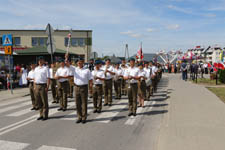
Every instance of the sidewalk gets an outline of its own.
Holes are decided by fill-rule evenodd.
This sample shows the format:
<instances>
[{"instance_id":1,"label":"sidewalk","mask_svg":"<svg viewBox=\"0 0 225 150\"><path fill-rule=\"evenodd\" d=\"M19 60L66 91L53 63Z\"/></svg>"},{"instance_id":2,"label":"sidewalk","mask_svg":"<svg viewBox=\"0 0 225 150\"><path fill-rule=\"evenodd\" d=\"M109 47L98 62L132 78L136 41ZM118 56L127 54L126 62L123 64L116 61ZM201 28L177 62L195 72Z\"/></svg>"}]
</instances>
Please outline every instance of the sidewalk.
<instances>
[{"instance_id":1,"label":"sidewalk","mask_svg":"<svg viewBox=\"0 0 225 150\"><path fill-rule=\"evenodd\" d=\"M28 96L29 94L29 88L16 88L18 89L13 89L13 94L11 94L11 90L1 90L0 93L0 101L2 101L10 99L15 99L13 98Z\"/></svg>"},{"instance_id":2,"label":"sidewalk","mask_svg":"<svg viewBox=\"0 0 225 150\"><path fill-rule=\"evenodd\" d=\"M196 85L189 82L181 81L180 79L180 75L168 75L169 79L169 88L168 86L169 97L167 101L169 105L168 106L168 113L165 113L163 121L161 126L159 139L158 142L158 150L225 150L225 105L219 98L209 91L202 85Z\"/></svg>"}]
</instances>

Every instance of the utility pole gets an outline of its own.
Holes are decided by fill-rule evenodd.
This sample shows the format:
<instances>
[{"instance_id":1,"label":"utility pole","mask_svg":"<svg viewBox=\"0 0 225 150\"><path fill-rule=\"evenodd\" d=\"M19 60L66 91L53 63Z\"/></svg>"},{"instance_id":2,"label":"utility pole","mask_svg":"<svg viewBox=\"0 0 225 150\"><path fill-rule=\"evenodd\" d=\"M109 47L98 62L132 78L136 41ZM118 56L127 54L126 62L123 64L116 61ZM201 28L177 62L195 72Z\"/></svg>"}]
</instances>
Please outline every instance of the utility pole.
<instances>
[{"instance_id":1,"label":"utility pole","mask_svg":"<svg viewBox=\"0 0 225 150\"><path fill-rule=\"evenodd\" d=\"M126 58L129 59L129 53L128 44L126 44L125 49L125 60Z\"/></svg>"}]
</instances>

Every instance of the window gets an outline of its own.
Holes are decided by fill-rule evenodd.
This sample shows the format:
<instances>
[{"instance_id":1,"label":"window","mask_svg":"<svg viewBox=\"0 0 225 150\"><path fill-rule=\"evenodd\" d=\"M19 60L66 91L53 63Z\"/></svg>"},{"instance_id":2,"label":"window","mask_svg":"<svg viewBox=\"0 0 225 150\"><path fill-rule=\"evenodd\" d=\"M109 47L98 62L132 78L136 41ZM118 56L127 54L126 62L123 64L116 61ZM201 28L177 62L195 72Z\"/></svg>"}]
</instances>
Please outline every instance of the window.
<instances>
[{"instance_id":1,"label":"window","mask_svg":"<svg viewBox=\"0 0 225 150\"><path fill-rule=\"evenodd\" d=\"M85 39L83 38L71 38L70 45L74 47L80 46L82 46L80 47L85 46ZM64 44L66 48L68 44L68 38L66 37L64 41Z\"/></svg>"},{"instance_id":2,"label":"window","mask_svg":"<svg viewBox=\"0 0 225 150\"><path fill-rule=\"evenodd\" d=\"M79 46L85 46L85 39L84 38L80 38L79 41Z\"/></svg>"},{"instance_id":3,"label":"window","mask_svg":"<svg viewBox=\"0 0 225 150\"><path fill-rule=\"evenodd\" d=\"M78 40L75 38L71 38L71 45L74 46L78 46Z\"/></svg>"},{"instance_id":4,"label":"window","mask_svg":"<svg viewBox=\"0 0 225 150\"><path fill-rule=\"evenodd\" d=\"M32 46L47 46L47 38L45 37L32 37Z\"/></svg>"},{"instance_id":5,"label":"window","mask_svg":"<svg viewBox=\"0 0 225 150\"><path fill-rule=\"evenodd\" d=\"M21 38L19 37L13 37L13 45L18 46L22 45L21 44Z\"/></svg>"}]
</instances>

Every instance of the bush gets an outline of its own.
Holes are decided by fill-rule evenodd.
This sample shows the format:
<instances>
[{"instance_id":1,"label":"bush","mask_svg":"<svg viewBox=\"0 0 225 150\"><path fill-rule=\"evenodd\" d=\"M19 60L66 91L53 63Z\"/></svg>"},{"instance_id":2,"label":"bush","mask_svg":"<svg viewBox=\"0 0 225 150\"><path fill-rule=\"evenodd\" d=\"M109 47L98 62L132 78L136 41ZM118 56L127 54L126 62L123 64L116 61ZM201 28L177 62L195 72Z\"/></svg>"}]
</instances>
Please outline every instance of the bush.
<instances>
[{"instance_id":1,"label":"bush","mask_svg":"<svg viewBox=\"0 0 225 150\"><path fill-rule=\"evenodd\" d=\"M221 83L225 83L225 70L219 70L219 80Z\"/></svg>"}]
</instances>

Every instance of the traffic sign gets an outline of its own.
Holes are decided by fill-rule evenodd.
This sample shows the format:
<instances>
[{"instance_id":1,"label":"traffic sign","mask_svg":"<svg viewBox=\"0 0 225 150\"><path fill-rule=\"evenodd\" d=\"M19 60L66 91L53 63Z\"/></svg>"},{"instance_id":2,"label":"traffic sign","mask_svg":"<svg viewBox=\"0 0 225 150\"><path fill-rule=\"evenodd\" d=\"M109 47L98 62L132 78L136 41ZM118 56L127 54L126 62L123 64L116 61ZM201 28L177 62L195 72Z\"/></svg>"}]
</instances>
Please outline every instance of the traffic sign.
<instances>
[{"instance_id":1,"label":"traffic sign","mask_svg":"<svg viewBox=\"0 0 225 150\"><path fill-rule=\"evenodd\" d=\"M55 53L56 49L56 48L55 44L52 44L52 52L51 49L51 45L49 43L47 46L47 50L49 54Z\"/></svg>"},{"instance_id":2,"label":"traffic sign","mask_svg":"<svg viewBox=\"0 0 225 150\"><path fill-rule=\"evenodd\" d=\"M12 55L12 46L6 46L4 47L5 51L5 54L8 55Z\"/></svg>"},{"instance_id":3,"label":"traffic sign","mask_svg":"<svg viewBox=\"0 0 225 150\"><path fill-rule=\"evenodd\" d=\"M2 38L2 42L3 44L1 45L6 46L12 46L13 45L12 40L12 35L10 34L6 34L8 35L3 35Z\"/></svg>"}]
</instances>

